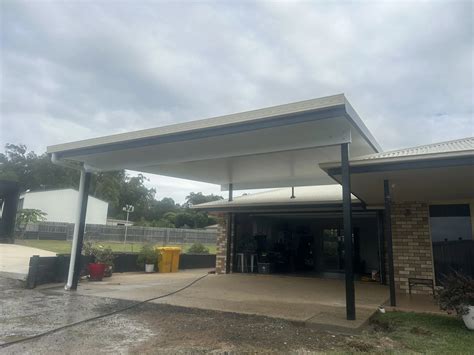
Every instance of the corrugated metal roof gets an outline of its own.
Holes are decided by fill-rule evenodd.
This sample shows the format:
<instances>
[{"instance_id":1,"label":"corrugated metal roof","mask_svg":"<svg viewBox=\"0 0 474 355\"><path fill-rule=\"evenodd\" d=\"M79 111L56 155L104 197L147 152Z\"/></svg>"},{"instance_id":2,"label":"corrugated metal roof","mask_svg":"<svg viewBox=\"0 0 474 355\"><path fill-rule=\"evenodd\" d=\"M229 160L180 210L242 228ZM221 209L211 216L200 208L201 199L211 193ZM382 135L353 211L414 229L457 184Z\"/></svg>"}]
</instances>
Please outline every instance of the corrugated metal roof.
<instances>
[{"instance_id":1,"label":"corrugated metal roof","mask_svg":"<svg viewBox=\"0 0 474 355\"><path fill-rule=\"evenodd\" d=\"M337 204L342 202L342 185L309 186L294 187L295 198L291 199L291 187L283 188L246 195L235 197L233 201L222 200L196 205L192 208L200 209L226 207L267 206L285 206L298 205ZM357 201L356 197L352 195L352 200Z\"/></svg>"},{"instance_id":2,"label":"corrugated metal roof","mask_svg":"<svg viewBox=\"0 0 474 355\"><path fill-rule=\"evenodd\" d=\"M433 154L454 153L474 150L474 136L460 139L419 146L396 150L373 154L352 158L351 161L358 161L380 159L395 158L416 156L423 155Z\"/></svg>"}]
</instances>

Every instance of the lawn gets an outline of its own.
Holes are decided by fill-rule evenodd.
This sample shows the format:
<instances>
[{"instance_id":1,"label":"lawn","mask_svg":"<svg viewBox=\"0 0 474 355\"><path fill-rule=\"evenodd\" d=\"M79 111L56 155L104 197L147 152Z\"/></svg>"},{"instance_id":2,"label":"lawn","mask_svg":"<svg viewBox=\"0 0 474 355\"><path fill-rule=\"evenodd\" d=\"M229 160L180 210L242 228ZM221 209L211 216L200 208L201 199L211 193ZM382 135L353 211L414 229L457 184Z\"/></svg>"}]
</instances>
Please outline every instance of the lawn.
<instances>
[{"instance_id":1,"label":"lawn","mask_svg":"<svg viewBox=\"0 0 474 355\"><path fill-rule=\"evenodd\" d=\"M445 315L418 314L414 313L396 312L389 312L384 314L379 313L372 318L371 323L374 331L365 335L369 339L376 335L384 335L395 342L394 351L425 353L454 354L472 354L474 350L474 332L467 329L461 319Z\"/></svg>"},{"instance_id":2,"label":"lawn","mask_svg":"<svg viewBox=\"0 0 474 355\"><path fill-rule=\"evenodd\" d=\"M67 241L53 240L16 240L15 243L36 248L51 251L60 254L69 254L71 249L71 242ZM143 244L141 243L131 243L109 242L101 242L97 243L105 247L109 247L115 252L139 252ZM209 250L212 255L216 253L216 244L204 244ZM170 246L177 246L183 248L183 252L186 253L192 244L186 244L182 245L167 245Z\"/></svg>"}]
</instances>

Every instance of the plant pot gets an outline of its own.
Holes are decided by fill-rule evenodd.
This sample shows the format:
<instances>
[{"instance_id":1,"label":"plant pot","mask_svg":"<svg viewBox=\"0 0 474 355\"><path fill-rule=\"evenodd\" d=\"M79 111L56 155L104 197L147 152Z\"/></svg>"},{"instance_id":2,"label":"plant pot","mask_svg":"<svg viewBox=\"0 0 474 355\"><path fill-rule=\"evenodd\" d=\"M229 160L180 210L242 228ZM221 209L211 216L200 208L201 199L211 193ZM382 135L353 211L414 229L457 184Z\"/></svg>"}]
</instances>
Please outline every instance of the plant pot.
<instances>
[{"instance_id":1,"label":"plant pot","mask_svg":"<svg viewBox=\"0 0 474 355\"><path fill-rule=\"evenodd\" d=\"M107 265L104 272L104 277L111 277L113 272L113 267L111 265Z\"/></svg>"},{"instance_id":2,"label":"plant pot","mask_svg":"<svg viewBox=\"0 0 474 355\"><path fill-rule=\"evenodd\" d=\"M467 307L469 308L469 312L465 315L462 316L464 322L466 326L469 330L474 330L474 306L470 305L472 306Z\"/></svg>"},{"instance_id":3,"label":"plant pot","mask_svg":"<svg viewBox=\"0 0 474 355\"><path fill-rule=\"evenodd\" d=\"M89 280L94 281L102 281L103 277L104 277L104 273L107 266L106 264L98 263L89 263L88 267L89 269Z\"/></svg>"},{"instance_id":4,"label":"plant pot","mask_svg":"<svg viewBox=\"0 0 474 355\"><path fill-rule=\"evenodd\" d=\"M148 273L153 273L154 271L154 269L155 265L153 264L145 264L145 272Z\"/></svg>"}]
</instances>

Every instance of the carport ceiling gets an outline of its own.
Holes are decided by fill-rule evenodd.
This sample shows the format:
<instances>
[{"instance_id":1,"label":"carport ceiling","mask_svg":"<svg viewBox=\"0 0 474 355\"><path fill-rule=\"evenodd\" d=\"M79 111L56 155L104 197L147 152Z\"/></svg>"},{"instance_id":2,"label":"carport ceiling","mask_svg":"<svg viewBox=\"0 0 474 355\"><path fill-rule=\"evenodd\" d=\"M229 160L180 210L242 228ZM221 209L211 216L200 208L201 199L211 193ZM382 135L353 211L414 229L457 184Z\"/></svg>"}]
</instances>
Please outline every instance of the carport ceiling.
<instances>
[{"instance_id":1,"label":"carport ceiling","mask_svg":"<svg viewBox=\"0 0 474 355\"><path fill-rule=\"evenodd\" d=\"M230 182L235 189L243 189L330 184L334 181L319 167L318 163L340 160L340 144L351 142L351 156L360 156L380 151L380 147L344 96L344 94L332 96L235 114L151 129L62 144L48 147L48 153L53 154L59 159L83 163L91 168L103 171L126 169L217 184L226 190Z\"/></svg>"}]
</instances>

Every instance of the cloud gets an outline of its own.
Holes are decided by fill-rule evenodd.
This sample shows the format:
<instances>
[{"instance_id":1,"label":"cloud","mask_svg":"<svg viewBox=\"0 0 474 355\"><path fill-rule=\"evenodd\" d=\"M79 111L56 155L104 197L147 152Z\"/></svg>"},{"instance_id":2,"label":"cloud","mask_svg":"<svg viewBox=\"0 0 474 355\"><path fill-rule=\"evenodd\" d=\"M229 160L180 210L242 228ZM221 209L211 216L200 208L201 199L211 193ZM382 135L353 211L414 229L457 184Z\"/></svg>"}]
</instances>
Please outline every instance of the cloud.
<instances>
[{"instance_id":1,"label":"cloud","mask_svg":"<svg viewBox=\"0 0 474 355\"><path fill-rule=\"evenodd\" d=\"M473 6L471 1L443 2L355 2L351 3L313 2L202 3L198 2L26 2L6 0L1 2L1 130L0 143L23 143L40 152L48 145L109 134L158 126L344 92L384 148L393 149L474 135L473 108ZM150 184L180 200L191 191L218 192L218 187L154 177Z\"/></svg>"}]
</instances>

